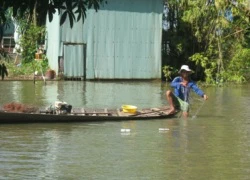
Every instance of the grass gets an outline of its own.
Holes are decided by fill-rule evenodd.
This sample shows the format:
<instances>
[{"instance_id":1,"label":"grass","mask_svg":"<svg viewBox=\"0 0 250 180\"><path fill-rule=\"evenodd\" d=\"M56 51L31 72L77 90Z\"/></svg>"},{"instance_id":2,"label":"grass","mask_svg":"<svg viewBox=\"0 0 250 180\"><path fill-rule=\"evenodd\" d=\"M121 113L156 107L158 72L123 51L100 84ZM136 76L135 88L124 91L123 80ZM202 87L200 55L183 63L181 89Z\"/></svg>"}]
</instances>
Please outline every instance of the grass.
<instances>
[{"instance_id":1,"label":"grass","mask_svg":"<svg viewBox=\"0 0 250 180\"><path fill-rule=\"evenodd\" d=\"M4 63L7 68L8 74L8 79L18 79L18 78L22 79L26 78L27 79L33 79L35 71L39 72L38 73L38 75L44 74L49 69L48 65L48 61L46 59L44 60L35 60L29 63L22 64L21 62L21 58L20 58L17 60L15 60L15 57L7 56L5 57L0 57L0 64Z\"/></svg>"}]
</instances>

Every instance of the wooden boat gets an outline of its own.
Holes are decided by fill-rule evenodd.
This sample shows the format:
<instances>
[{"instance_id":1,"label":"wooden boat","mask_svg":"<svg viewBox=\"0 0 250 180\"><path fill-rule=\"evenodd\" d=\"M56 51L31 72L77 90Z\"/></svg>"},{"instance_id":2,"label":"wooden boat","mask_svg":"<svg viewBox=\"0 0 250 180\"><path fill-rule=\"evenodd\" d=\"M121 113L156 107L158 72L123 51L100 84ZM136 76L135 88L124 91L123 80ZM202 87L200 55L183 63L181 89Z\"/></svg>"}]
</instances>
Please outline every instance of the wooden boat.
<instances>
[{"instance_id":1,"label":"wooden boat","mask_svg":"<svg viewBox=\"0 0 250 180\"><path fill-rule=\"evenodd\" d=\"M66 123L75 122L108 121L115 121L138 120L142 120L163 119L170 118L175 116L177 112L170 114L168 112L170 107L162 107L158 108L147 108L138 110L134 113L130 113L124 112L122 108L114 109L96 109L76 108L72 108L69 114L68 112L59 113L55 111L49 111L45 109L39 109L35 111L30 111L19 112L7 111L2 108L0 111L0 123Z\"/></svg>"}]
</instances>

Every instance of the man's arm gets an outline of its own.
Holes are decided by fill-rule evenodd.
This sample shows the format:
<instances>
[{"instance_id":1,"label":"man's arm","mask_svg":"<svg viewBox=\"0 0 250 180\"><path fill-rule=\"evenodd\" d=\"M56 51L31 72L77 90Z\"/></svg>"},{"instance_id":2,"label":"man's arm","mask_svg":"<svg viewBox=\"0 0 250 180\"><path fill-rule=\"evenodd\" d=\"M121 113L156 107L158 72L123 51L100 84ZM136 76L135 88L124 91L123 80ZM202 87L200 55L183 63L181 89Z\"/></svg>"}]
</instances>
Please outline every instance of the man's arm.
<instances>
[{"instance_id":1,"label":"man's arm","mask_svg":"<svg viewBox=\"0 0 250 180\"><path fill-rule=\"evenodd\" d=\"M174 79L171 83L171 87L175 88L180 85L181 79L180 77L178 77L174 78Z\"/></svg>"},{"instance_id":2,"label":"man's arm","mask_svg":"<svg viewBox=\"0 0 250 180\"><path fill-rule=\"evenodd\" d=\"M191 86L191 87L195 93L202 97L205 101L206 99L207 101L208 97L194 82Z\"/></svg>"},{"instance_id":3,"label":"man's arm","mask_svg":"<svg viewBox=\"0 0 250 180\"><path fill-rule=\"evenodd\" d=\"M191 86L192 90L198 95L202 97L206 94L193 82Z\"/></svg>"}]
</instances>

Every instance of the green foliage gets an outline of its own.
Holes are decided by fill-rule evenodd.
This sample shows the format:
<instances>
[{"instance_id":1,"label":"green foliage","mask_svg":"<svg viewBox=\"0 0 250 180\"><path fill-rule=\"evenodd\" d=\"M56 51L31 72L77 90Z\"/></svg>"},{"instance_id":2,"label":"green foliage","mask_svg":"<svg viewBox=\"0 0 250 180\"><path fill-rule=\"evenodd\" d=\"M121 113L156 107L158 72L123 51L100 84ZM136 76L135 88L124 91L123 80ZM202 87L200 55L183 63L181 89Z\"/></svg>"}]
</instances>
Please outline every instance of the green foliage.
<instances>
[{"instance_id":1,"label":"green foliage","mask_svg":"<svg viewBox=\"0 0 250 180\"><path fill-rule=\"evenodd\" d=\"M214 84L216 80L216 77L214 76L216 69L216 64L213 60L209 60L209 58L205 56L203 55L205 54L200 53L196 53L190 57L189 56L189 60L195 62L196 66L201 66L204 70L205 76L205 80L207 84Z\"/></svg>"},{"instance_id":2,"label":"green foliage","mask_svg":"<svg viewBox=\"0 0 250 180\"><path fill-rule=\"evenodd\" d=\"M43 73L41 72L42 70L44 74L48 68L48 61L45 55L43 56L44 60L34 61L33 61L29 63L16 65L12 62L9 63L5 62L7 68L9 72L9 76L11 77L26 76L33 76L34 72L37 71L40 73Z\"/></svg>"},{"instance_id":3,"label":"green foliage","mask_svg":"<svg viewBox=\"0 0 250 180\"><path fill-rule=\"evenodd\" d=\"M191 61L194 61L196 65L200 65L204 68L206 68L208 65L208 58L206 57L201 53L197 53L193 55L189 58Z\"/></svg>"},{"instance_id":4,"label":"green foliage","mask_svg":"<svg viewBox=\"0 0 250 180\"><path fill-rule=\"evenodd\" d=\"M164 76L166 79L166 81L171 80L173 75L174 77L178 72L178 70L173 67L166 65L162 67L163 72Z\"/></svg>"},{"instance_id":5,"label":"green foliage","mask_svg":"<svg viewBox=\"0 0 250 180\"><path fill-rule=\"evenodd\" d=\"M224 78L228 81L231 82L242 83L247 81L250 80L250 49L242 48L243 49L238 49L238 50L234 55L227 68L227 70L224 74Z\"/></svg>"},{"instance_id":6,"label":"green foliage","mask_svg":"<svg viewBox=\"0 0 250 180\"><path fill-rule=\"evenodd\" d=\"M86 16L86 13L87 9L93 8L97 11L100 7L101 4L107 3L107 1L105 0L67 0L69 1L61 0L52 1L50 0L39 0L33 1L21 0L15 1L17 0L1 0L0 3L0 24L6 21L6 10L9 8L13 8L13 17L19 16L24 17L23 15L28 12L29 16L28 17L28 22L33 22L37 20L39 21L37 25L43 25L45 21L47 13L48 13L49 22L53 20L54 13L55 14L57 10L59 13L63 13L63 14L62 18L60 22L62 25L65 21L67 16L69 17L71 26L72 28L74 21L75 23L75 18L78 22L82 17L83 20ZM74 17L77 16L77 18Z\"/></svg>"},{"instance_id":7,"label":"green foliage","mask_svg":"<svg viewBox=\"0 0 250 180\"><path fill-rule=\"evenodd\" d=\"M5 49L0 47L0 60L3 59L4 60L5 59L9 59L10 58L8 53L4 50Z\"/></svg>"},{"instance_id":8,"label":"green foliage","mask_svg":"<svg viewBox=\"0 0 250 180\"><path fill-rule=\"evenodd\" d=\"M38 45L40 44L44 41L45 33L45 27L40 27L30 24L27 29L22 36L20 40L20 45L22 49L21 53L23 58L22 63L28 63L34 61L35 55L36 51L37 53Z\"/></svg>"},{"instance_id":9,"label":"green foliage","mask_svg":"<svg viewBox=\"0 0 250 180\"><path fill-rule=\"evenodd\" d=\"M48 61L48 57L47 59L46 55L43 54L42 56L42 60L31 61L33 62L29 64L33 67L33 72L36 71L40 71L41 73L41 70L44 74L47 70L48 68L49 70Z\"/></svg>"},{"instance_id":10,"label":"green foliage","mask_svg":"<svg viewBox=\"0 0 250 180\"><path fill-rule=\"evenodd\" d=\"M250 22L249 6L246 5L244 0L238 0L236 5L233 1L218 0L208 3L209 1L205 0L197 1L191 1L181 0L177 2L175 1L164 1L169 10L167 16L169 21L170 27L166 32L163 32L163 42L170 41L170 50L166 59L172 60L166 64L175 65L172 67L179 67L184 63L196 68L196 79L204 79L207 84L221 84L228 82L241 83L250 80L249 66L250 30Z\"/></svg>"}]
</instances>

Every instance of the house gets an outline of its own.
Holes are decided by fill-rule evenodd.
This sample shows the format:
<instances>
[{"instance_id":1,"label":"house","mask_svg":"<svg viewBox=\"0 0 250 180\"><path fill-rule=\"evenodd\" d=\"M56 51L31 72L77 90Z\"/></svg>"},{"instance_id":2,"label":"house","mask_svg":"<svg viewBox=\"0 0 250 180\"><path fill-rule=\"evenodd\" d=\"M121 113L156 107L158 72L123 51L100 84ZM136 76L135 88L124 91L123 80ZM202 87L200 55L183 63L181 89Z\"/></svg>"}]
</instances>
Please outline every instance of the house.
<instances>
[{"instance_id":1,"label":"house","mask_svg":"<svg viewBox=\"0 0 250 180\"><path fill-rule=\"evenodd\" d=\"M0 24L0 48L6 49L4 50L7 52L12 53L15 46L14 36L15 28L14 24L11 22L12 23Z\"/></svg>"},{"instance_id":2,"label":"house","mask_svg":"<svg viewBox=\"0 0 250 180\"><path fill-rule=\"evenodd\" d=\"M93 9L87 10L87 16L83 23L80 21L74 24L73 28L70 28L68 18L62 26L59 25L60 20L60 16L54 15L52 22L47 21L47 32L46 54L49 60L49 66L57 72L62 73L67 78L80 78L85 80L104 79L161 79L161 54L162 26L163 0L109 0L97 12Z\"/></svg>"}]
</instances>

